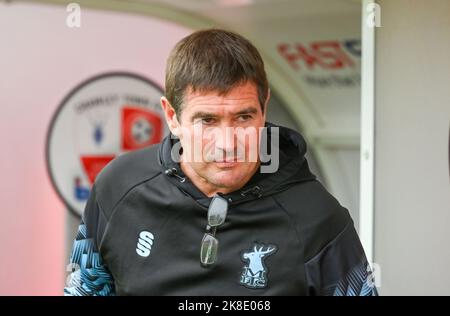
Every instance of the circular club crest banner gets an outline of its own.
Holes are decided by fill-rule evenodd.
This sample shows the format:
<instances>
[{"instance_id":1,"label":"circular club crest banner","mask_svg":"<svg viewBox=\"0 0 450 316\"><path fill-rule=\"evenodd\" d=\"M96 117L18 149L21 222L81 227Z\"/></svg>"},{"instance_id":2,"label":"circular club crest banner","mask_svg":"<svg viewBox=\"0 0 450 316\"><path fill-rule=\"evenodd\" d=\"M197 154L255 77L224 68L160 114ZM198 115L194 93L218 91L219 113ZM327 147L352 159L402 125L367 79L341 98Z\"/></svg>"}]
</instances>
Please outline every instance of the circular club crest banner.
<instances>
[{"instance_id":1,"label":"circular club crest banner","mask_svg":"<svg viewBox=\"0 0 450 316\"><path fill-rule=\"evenodd\" d=\"M70 210L81 216L93 184L97 175L106 164L120 154L159 143L168 132L159 102L160 98L163 94L163 90L157 85L143 77L127 73L108 73L90 79L77 86L62 102L52 120L47 139L47 163L52 182L61 198Z\"/></svg>"}]
</instances>

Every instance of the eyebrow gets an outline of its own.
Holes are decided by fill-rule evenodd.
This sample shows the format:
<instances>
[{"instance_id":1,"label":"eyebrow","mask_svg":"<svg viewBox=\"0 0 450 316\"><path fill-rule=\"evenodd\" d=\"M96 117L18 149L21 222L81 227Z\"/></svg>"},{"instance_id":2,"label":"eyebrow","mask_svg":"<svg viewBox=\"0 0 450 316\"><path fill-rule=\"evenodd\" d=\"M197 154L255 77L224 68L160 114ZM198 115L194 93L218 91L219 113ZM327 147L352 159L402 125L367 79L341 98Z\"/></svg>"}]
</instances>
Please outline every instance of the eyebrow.
<instances>
[{"instance_id":1,"label":"eyebrow","mask_svg":"<svg viewBox=\"0 0 450 316\"><path fill-rule=\"evenodd\" d=\"M218 116L214 113L210 112L198 111L199 112L194 112L190 120L193 121L199 118L214 118ZM258 112L257 108L251 106L232 114L234 115L255 114Z\"/></svg>"},{"instance_id":2,"label":"eyebrow","mask_svg":"<svg viewBox=\"0 0 450 316\"><path fill-rule=\"evenodd\" d=\"M235 112L235 115L252 114L256 114L258 112L257 108L256 108L252 106L251 106L249 107L248 107L242 110L237 112L236 114Z\"/></svg>"}]
</instances>

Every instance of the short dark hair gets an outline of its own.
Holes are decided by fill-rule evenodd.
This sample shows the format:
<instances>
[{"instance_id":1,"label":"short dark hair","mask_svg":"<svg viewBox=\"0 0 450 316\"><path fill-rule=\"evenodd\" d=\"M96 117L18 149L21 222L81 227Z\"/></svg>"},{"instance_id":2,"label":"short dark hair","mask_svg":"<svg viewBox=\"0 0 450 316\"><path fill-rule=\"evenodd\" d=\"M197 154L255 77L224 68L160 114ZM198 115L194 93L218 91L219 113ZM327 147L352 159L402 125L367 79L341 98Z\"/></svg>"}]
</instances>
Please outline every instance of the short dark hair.
<instances>
[{"instance_id":1,"label":"short dark hair","mask_svg":"<svg viewBox=\"0 0 450 316\"><path fill-rule=\"evenodd\" d=\"M207 29L195 32L180 40L173 49L167 61L165 83L165 96L174 108L177 114L181 113L184 94L187 88L197 91L218 91L220 95L225 95L233 88L248 81L253 82L257 87L259 103L263 112L265 103L268 96L268 83L263 61L257 49L244 37L230 31L219 29Z\"/></svg>"}]
</instances>

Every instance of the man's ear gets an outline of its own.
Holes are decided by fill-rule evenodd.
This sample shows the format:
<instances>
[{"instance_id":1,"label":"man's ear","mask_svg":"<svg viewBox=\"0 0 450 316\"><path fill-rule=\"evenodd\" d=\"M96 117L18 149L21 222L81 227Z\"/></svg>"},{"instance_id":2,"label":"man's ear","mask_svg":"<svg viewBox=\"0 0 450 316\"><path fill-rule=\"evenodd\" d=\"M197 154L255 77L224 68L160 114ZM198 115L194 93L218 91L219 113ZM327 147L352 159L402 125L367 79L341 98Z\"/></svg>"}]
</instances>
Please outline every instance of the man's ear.
<instances>
[{"instance_id":1,"label":"man's ear","mask_svg":"<svg viewBox=\"0 0 450 316\"><path fill-rule=\"evenodd\" d=\"M268 108L268 104L270 99L271 93L270 88L268 88L268 91L266 100L264 106L264 110L263 114L264 122L266 121L266 116Z\"/></svg>"},{"instance_id":2,"label":"man's ear","mask_svg":"<svg viewBox=\"0 0 450 316\"><path fill-rule=\"evenodd\" d=\"M160 99L161 106L164 112L166 122L172 134L178 137L180 125L178 119L177 120L177 115L175 110L165 96L162 96Z\"/></svg>"}]
</instances>

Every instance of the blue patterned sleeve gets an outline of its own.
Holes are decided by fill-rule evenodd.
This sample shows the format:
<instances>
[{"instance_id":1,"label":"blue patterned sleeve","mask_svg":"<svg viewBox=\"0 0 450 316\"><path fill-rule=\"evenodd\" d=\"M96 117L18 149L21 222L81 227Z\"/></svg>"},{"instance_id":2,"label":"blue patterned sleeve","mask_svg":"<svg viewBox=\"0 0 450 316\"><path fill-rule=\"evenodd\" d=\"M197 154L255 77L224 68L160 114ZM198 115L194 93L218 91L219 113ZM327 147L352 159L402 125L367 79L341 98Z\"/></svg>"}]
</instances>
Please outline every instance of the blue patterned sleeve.
<instances>
[{"instance_id":1,"label":"blue patterned sleeve","mask_svg":"<svg viewBox=\"0 0 450 316\"><path fill-rule=\"evenodd\" d=\"M305 267L309 293L311 295L338 296L379 296L375 285L374 276L366 257L358 236L353 226L353 222L350 222L338 236L328 244L315 256L306 263Z\"/></svg>"},{"instance_id":2,"label":"blue patterned sleeve","mask_svg":"<svg viewBox=\"0 0 450 316\"><path fill-rule=\"evenodd\" d=\"M103 262L99 252L94 248L96 248L92 238L87 238L86 231L86 227L82 221L79 227L78 233L74 242L70 262L70 267L72 268L72 272L69 277L67 286L64 289L64 295L69 296L107 296L114 295L114 281L112 276Z\"/></svg>"},{"instance_id":3,"label":"blue patterned sleeve","mask_svg":"<svg viewBox=\"0 0 450 316\"><path fill-rule=\"evenodd\" d=\"M365 261L360 264L348 272L334 285L330 287L329 291L329 295L338 296L377 296L378 294L375 286L370 267L367 261Z\"/></svg>"},{"instance_id":4,"label":"blue patterned sleeve","mask_svg":"<svg viewBox=\"0 0 450 316\"><path fill-rule=\"evenodd\" d=\"M65 296L110 296L115 294L114 287L114 280L102 258L97 246L97 239L98 235L102 230L103 223L98 205L95 198L95 186L91 192L83 217L73 244L70 261L71 274L68 278L64 293Z\"/></svg>"}]
</instances>

